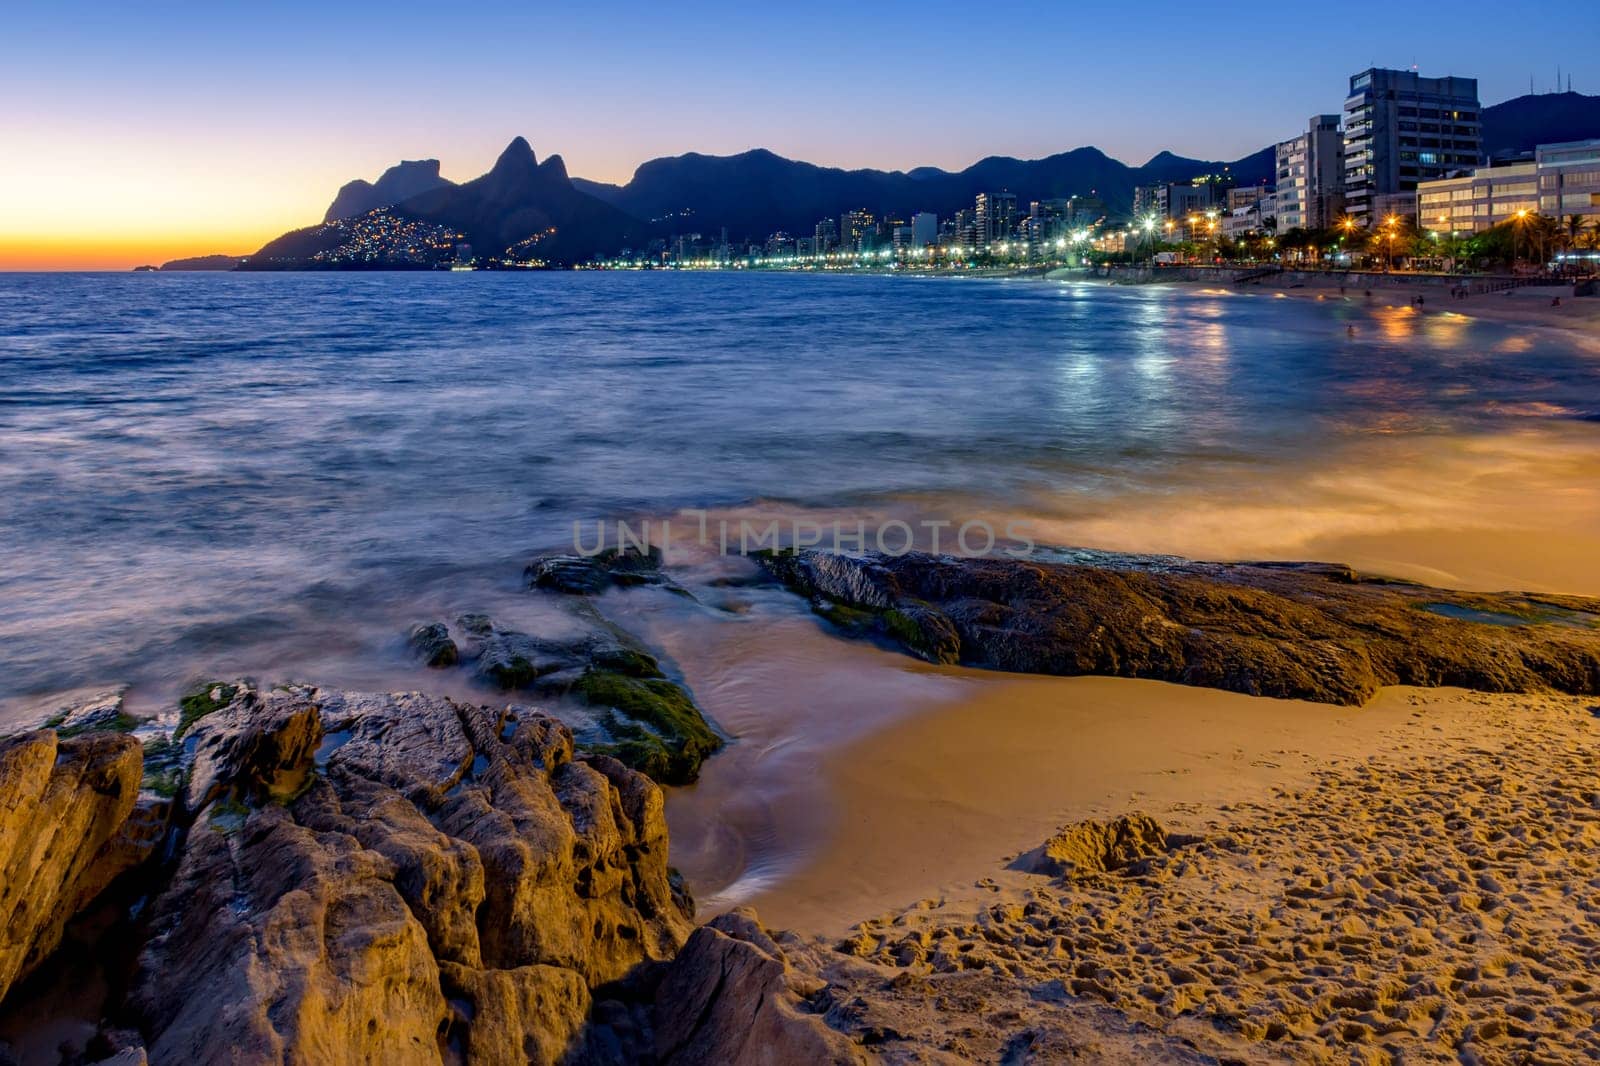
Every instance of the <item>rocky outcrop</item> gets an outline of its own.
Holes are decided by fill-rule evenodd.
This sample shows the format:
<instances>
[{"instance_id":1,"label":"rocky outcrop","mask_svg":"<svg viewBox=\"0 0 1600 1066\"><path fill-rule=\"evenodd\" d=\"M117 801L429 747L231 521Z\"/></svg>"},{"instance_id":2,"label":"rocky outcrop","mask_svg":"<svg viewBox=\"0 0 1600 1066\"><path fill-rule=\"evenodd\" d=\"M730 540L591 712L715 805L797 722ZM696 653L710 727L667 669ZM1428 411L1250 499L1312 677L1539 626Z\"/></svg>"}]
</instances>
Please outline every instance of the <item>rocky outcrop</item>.
<instances>
[{"instance_id":1,"label":"rocky outcrop","mask_svg":"<svg viewBox=\"0 0 1600 1066\"><path fill-rule=\"evenodd\" d=\"M430 647L446 642L481 685L502 690L519 690L583 705L592 724L580 738L588 751L610 755L664 784L688 784L696 779L703 761L724 745L684 687L666 676L659 662L623 631L604 620L584 601L556 635L540 635L502 627L484 614L464 614L456 619L454 632L442 621L415 628L413 635L426 629Z\"/></svg>"},{"instance_id":2,"label":"rocky outcrop","mask_svg":"<svg viewBox=\"0 0 1600 1066\"><path fill-rule=\"evenodd\" d=\"M138 720L126 712L125 701L128 685L119 684L83 687L32 699L18 709L12 717L16 725L11 727L17 732L51 728L64 737L97 730L127 731L139 724Z\"/></svg>"},{"instance_id":3,"label":"rocky outcrop","mask_svg":"<svg viewBox=\"0 0 1600 1066\"><path fill-rule=\"evenodd\" d=\"M169 885L157 900L130 999L145 1031L152 1061L319 1062L556 1062L588 1016L590 988L622 978L640 964L672 956L688 933L688 904L669 879L663 799L658 786L608 756L575 754L571 732L554 718L521 709L494 710L415 693L356 694L293 686L266 692L240 682L228 703L194 720L189 730L196 753L183 794L193 823Z\"/></svg>"},{"instance_id":4,"label":"rocky outcrop","mask_svg":"<svg viewBox=\"0 0 1600 1066\"><path fill-rule=\"evenodd\" d=\"M1326 564L1219 564L1094 552L1067 553L1061 561L876 554L847 555L807 551L764 554L759 563L848 633L877 635L928 661L1052 675L1099 675L1152 679L1259 695L1361 705L1382 685L1459 686L1493 692L1544 691L1584 694L1600 693L1600 600L1537 594L1471 594L1363 576L1341 566Z\"/></svg>"},{"instance_id":5,"label":"rocky outcrop","mask_svg":"<svg viewBox=\"0 0 1600 1066\"><path fill-rule=\"evenodd\" d=\"M575 595L596 595L612 587L631 587L643 585L661 585L681 593L682 589L670 581L662 571L663 556L659 547L651 546L643 550L630 546L621 548L606 548L592 555L549 554L537 557L525 568L524 575L531 587Z\"/></svg>"},{"instance_id":6,"label":"rocky outcrop","mask_svg":"<svg viewBox=\"0 0 1600 1066\"><path fill-rule=\"evenodd\" d=\"M124 873L148 857L161 833L149 834L139 822L129 826L135 812L142 770L141 747L137 739L109 731L63 739L53 730L40 730L0 741L0 917L0 996L59 946L66 923Z\"/></svg>"},{"instance_id":7,"label":"rocky outcrop","mask_svg":"<svg viewBox=\"0 0 1600 1066\"><path fill-rule=\"evenodd\" d=\"M156 907L157 935L146 948L134 1000L156 1062L305 1062L438 1061L438 1038L448 1012L424 929L394 887L394 866L344 833L318 833L297 824L288 809L269 803L234 819L213 818L196 825L189 835L177 873Z\"/></svg>"},{"instance_id":8,"label":"rocky outcrop","mask_svg":"<svg viewBox=\"0 0 1600 1066\"><path fill-rule=\"evenodd\" d=\"M9 804L0 831L11 974L37 961L59 941L61 923L162 840L168 807L184 832L142 924L127 931L141 947L125 998L106 1004L107 1015L138 1029L105 1029L90 1043L134 1061L261 1064L655 1062L669 1065L861 1062L855 1043L826 1024L825 982L798 967L750 912L727 913L690 936L692 906L668 866L663 792L651 780L606 754L579 752L567 725L518 705L497 710L421 693L357 693L294 685L267 688L245 680L203 684L183 700L183 738L159 747L160 772L177 774L176 799L164 803L157 833L132 803L141 777L153 772L133 737L105 731L62 742L47 730L0 745L0 778ZM38 892L42 879L60 883L51 895Z\"/></svg>"},{"instance_id":9,"label":"rocky outcrop","mask_svg":"<svg viewBox=\"0 0 1600 1066\"><path fill-rule=\"evenodd\" d=\"M191 813L199 811L227 790L280 799L296 791L321 737L321 723L314 706L293 691L281 690L262 692L242 685L229 687L232 702L198 720L187 733L192 749L183 802Z\"/></svg>"},{"instance_id":10,"label":"rocky outcrop","mask_svg":"<svg viewBox=\"0 0 1600 1066\"><path fill-rule=\"evenodd\" d=\"M414 625L408 636L408 643L413 655L430 667L441 668L456 665L459 661L459 650L450 636L448 628L443 622Z\"/></svg>"},{"instance_id":11,"label":"rocky outcrop","mask_svg":"<svg viewBox=\"0 0 1600 1066\"><path fill-rule=\"evenodd\" d=\"M826 982L791 968L785 953L749 910L740 910L720 916L695 931L657 989L654 1007L655 1051L661 1066L764 1066L769 1063L860 1064L866 1060L851 1040L828 1026L810 1002L826 987Z\"/></svg>"}]
</instances>

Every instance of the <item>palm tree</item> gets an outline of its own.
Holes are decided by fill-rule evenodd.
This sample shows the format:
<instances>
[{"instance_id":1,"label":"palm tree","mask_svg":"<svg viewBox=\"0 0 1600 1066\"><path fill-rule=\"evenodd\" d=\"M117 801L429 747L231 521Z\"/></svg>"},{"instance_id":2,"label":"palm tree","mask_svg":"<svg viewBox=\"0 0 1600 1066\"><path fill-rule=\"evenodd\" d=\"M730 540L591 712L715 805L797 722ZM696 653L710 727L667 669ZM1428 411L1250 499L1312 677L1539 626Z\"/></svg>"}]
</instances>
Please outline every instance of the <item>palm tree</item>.
<instances>
[{"instance_id":1,"label":"palm tree","mask_svg":"<svg viewBox=\"0 0 1600 1066\"><path fill-rule=\"evenodd\" d=\"M1559 219L1536 212L1525 216L1519 216L1517 220L1525 229L1526 244L1530 242L1538 257L1538 263L1542 270L1548 261L1550 246L1559 240L1563 233Z\"/></svg>"}]
</instances>

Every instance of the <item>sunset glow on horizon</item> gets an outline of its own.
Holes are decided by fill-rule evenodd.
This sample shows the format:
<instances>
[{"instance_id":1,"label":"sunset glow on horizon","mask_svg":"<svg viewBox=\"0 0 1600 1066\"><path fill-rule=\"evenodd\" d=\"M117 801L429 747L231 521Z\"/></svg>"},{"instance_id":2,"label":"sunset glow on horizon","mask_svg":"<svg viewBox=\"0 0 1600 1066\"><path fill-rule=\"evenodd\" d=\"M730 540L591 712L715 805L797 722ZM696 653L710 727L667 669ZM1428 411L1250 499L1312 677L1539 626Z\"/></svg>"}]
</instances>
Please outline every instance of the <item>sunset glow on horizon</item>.
<instances>
[{"instance_id":1,"label":"sunset glow on horizon","mask_svg":"<svg viewBox=\"0 0 1600 1066\"><path fill-rule=\"evenodd\" d=\"M487 5L465 12L408 4L332 9L297 3L240 11L171 3L150 11L103 3L11 4L0 38L0 270L117 269L210 253L247 254L286 230L315 224L345 181L374 178L401 159L439 158L446 177L459 182L481 174L514 136L525 135L541 158L560 153L574 176L624 183L643 160L692 151L722 155L757 147L824 165L900 169L929 165L958 170L990 154L1034 158L1090 144L1134 166L1165 149L1196 158L1236 159L1300 130L1309 114L1337 110L1348 74L1374 63L1477 76L1486 105L1527 91L1530 68L1541 91L1551 88L1557 61L1579 90L1600 91L1600 60L1542 28L1584 16L1583 4L1552 4L1551 20L1503 20L1495 6L1470 0L1443 27L1420 12L1394 12L1384 34L1397 48L1263 48L1246 34L1223 33L1203 10L1174 5L1133 28L1122 12L1023 4L1002 58L988 63L949 47L973 12L958 4L825 5L802 14L715 3L695 17L633 2L576 11ZM1195 63L1203 64L1214 106L1199 115L1178 89ZM1489 40L1479 29L1490 18L1501 25ZM821 42L817 25L838 28Z\"/></svg>"}]
</instances>

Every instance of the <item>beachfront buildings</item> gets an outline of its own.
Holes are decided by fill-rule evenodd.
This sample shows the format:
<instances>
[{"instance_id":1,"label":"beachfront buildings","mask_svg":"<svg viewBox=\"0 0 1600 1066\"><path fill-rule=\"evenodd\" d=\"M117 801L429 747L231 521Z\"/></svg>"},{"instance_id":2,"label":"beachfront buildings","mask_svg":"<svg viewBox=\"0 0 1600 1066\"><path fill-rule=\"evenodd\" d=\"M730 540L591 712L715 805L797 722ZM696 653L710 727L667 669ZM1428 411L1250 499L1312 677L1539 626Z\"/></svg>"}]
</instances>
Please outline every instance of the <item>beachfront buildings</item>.
<instances>
[{"instance_id":1,"label":"beachfront buildings","mask_svg":"<svg viewBox=\"0 0 1600 1066\"><path fill-rule=\"evenodd\" d=\"M1536 163L1528 162L1502 166L1481 167L1461 176L1422 183L1417 190L1418 225L1427 231L1451 234L1468 234L1481 232L1521 214L1526 215L1538 212L1538 177Z\"/></svg>"},{"instance_id":2,"label":"beachfront buildings","mask_svg":"<svg viewBox=\"0 0 1600 1066\"><path fill-rule=\"evenodd\" d=\"M1564 222L1579 214L1587 225L1600 223L1600 138L1583 141L1543 145L1536 149L1535 156L1539 179L1540 212Z\"/></svg>"},{"instance_id":3,"label":"beachfront buildings","mask_svg":"<svg viewBox=\"0 0 1600 1066\"><path fill-rule=\"evenodd\" d=\"M1017 218L1017 198L1015 193L1004 191L997 194L981 193L976 196L974 221L976 228L976 239L979 247L986 247L990 244L1006 240L1015 232Z\"/></svg>"},{"instance_id":4,"label":"beachfront buildings","mask_svg":"<svg viewBox=\"0 0 1600 1066\"><path fill-rule=\"evenodd\" d=\"M1386 209L1410 201L1394 199L1414 192L1420 184L1481 163L1482 132L1476 79L1455 77L1427 78L1415 72L1373 68L1352 76L1344 108L1343 165L1345 211L1361 225L1378 225Z\"/></svg>"},{"instance_id":5,"label":"beachfront buildings","mask_svg":"<svg viewBox=\"0 0 1600 1066\"><path fill-rule=\"evenodd\" d=\"M871 212L865 209L845 211L841 216L839 228L839 244L844 251L851 252L871 251L876 247L877 235L876 221Z\"/></svg>"},{"instance_id":6,"label":"beachfront buildings","mask_svg":"<svg viewBox=\"0 0 1600 1066\"><path fill-rule=\"evenodd\" d=\"M1421 183L1417 191L1419 225L1428 231L1446 234L1474 234L1519 217L1542 213L1563 222L1578 214L1585 225L1600 220L1600 139L1538 146L1532 159L1505 165L1481 167L1459 176Z\"/></svg>"},{"instance_id":7,"label":"beachfront buildings","mask_svg":"<svg viewBox=\"0 0 1600 1066\"><path fill-rule=\"evenodd\" d=\"M1277 228L1280 233L1295 229L1324 229L1334 226L1344 209L1344 146L1339 114L1312 116L1305 133L1276 145Z\"/></svg>"},{"instance_id":8,"label":"beachfront buildings","mask_svg":"<svg viewBox=\"0 0 1600 1066\"><path fill-rule=\"evenodd\" d=\"M1213 209L1218 204L1219 184L1208 181L1196 183L1163 183L1141 186L1134 190L1133 215L1136 220L1153 216L1160 219L1178 220Z\"/></svg>"},{"instance_id":9,"label":"beachfront buildings","mask_svg":"<svg viewBox=\"0 0 1600 1066\"><path fill-rule=\"evenodd\" d=\"M1230 239L1236 239L1252 234L1272 233L1281 228L1276 222L1279 200L1273 188L1265 186L1248 186L1229 189L1226 198L1226 212L1221 219L1221 229L1224 236Z\"/></svg>"}]
</instances>

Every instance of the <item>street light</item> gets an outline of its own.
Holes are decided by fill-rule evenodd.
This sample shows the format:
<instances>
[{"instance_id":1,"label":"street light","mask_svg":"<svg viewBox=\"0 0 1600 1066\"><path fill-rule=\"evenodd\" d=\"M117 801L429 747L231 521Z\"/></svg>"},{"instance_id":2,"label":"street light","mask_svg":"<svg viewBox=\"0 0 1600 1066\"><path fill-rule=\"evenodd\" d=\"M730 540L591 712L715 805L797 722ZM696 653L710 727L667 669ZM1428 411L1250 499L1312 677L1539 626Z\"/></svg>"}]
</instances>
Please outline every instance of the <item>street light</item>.
<instances>
[{"instance_id":1,"label":"street light","mask_svg":"<svg viewBox=\"0 0 1600 1066\"><path fill-rule=\"evenodd\" d=\"M1529 213L1526 209L1520 209L1514 214L1513 231L1513 258L1512 269L1515 274L1516 263L1519 257L1519 242L1521 230Z\"/></svg>"},{"instance_id":2,"label":"street light","mask_svg":"<svg viewBox=\"0 0 1600 1066\"><path fill-rule=\"evenodd\" d=\"M1380 240L1384 244L1386 255L1386 263L1385 268L1386 272L1392 272L1392 253L1394 240L1397 235L1398 215L1390 214L1385 218L1380 235Z\"/></svg>"}]
</instances>

